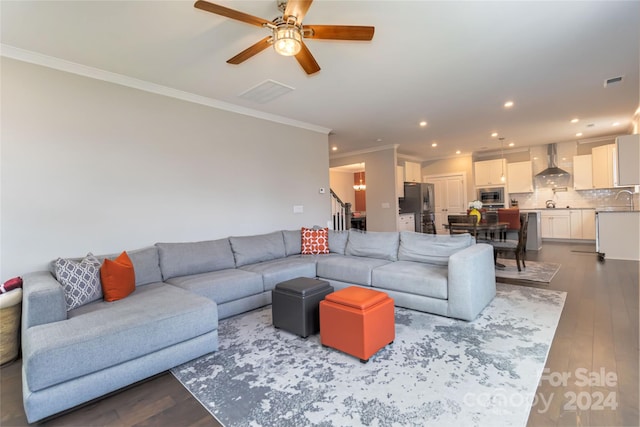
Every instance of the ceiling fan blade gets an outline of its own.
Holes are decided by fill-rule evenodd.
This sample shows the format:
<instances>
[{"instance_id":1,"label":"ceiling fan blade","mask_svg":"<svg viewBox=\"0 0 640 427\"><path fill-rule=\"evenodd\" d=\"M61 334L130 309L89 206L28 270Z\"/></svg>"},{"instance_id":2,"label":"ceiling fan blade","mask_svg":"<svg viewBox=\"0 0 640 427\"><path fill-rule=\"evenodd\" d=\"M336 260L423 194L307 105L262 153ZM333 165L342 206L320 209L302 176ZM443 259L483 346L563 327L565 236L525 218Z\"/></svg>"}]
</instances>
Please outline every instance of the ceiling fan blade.
<instances>
[{"instance_id":1,"label":"ceiling fan blade","mask_svg":"<svg viewBox=\"0 0 640 427\"><path fill-rule=\"evenodd\" d=\"M375 27L369 26L353 26L331 25L303 25L304 38L321 39L346 40L358 40L367 41L372 40L374 33Z\"/></svg>"},{"instance_id":2,"label":"ceiling fan blade","mask_svg":"<svg viewBox=\"0 0 640 427\"><path fill-rule=\"evenodd\" d=\"M234 64L239 64L245 61L255 55L259 53L271 45L271 40L272 36L267 36L258 42L226 61L227 63Z\"/></svg>"},{"instance_id":3,"label":"ceiling fan blade","mask_svg":"<svg viewBox=\"0 0 640 427\"><path fill-rule=\"evenodd\" d=\"M268 20L254 16L219 5L202 0L198 0L194 5L196 8L233 19L253 25L262 27L264 24L271 23Z\"/></svg>"},{"instance_id":4,"label":"ceiling fan blade","mask_svg":"<svg viewBox=\"0 0 640 427\"><path fill-rule=\"evenodd\" d=\"M298 24L300 24L307 12L310 7L313 0L288 0L283 16L285 19L290 16L295 16L297 20Z\"/></svg>"},{"instance_id":5,"label":"ceiling fan blade","mask_svg":"<svg viewBox=\"0 0 640 427\"><path fill-rule=\"evenodd\" d=\"M313 74L320 71L320 67L311 53L307 47L303 42L302 46L300 51L295 57L307 74Z\"/></svg>"}]
</instances>

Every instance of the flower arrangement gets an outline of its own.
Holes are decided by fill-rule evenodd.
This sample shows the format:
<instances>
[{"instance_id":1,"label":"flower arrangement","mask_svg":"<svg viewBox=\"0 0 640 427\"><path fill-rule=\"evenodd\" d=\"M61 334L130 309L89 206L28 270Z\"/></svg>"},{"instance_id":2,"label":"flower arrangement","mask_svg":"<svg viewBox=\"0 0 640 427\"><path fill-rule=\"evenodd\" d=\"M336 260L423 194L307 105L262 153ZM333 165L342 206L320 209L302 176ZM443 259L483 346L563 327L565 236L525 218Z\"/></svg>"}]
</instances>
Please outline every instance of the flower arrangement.
<instances>
[{"instance_id":1,"label":"flower arrangement","mask_svg":"<svg viewBox=\"0 0 640 427\"><path fill-rule=\"evenodd\" d=\"M478 210L482 208L483 205L481 201L477 200L476 200L469 203L469 209L474 209Z\"/></svg>"}]
</instances>

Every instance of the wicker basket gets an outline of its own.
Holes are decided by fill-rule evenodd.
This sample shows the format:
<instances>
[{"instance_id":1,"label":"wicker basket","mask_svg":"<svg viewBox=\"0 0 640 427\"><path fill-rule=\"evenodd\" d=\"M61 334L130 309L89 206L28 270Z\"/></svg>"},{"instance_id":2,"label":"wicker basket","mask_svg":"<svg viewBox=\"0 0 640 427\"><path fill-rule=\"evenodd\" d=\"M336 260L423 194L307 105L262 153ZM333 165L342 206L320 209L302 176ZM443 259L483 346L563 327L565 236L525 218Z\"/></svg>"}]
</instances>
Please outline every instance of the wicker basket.
<instances>
[{"instance_id":1,"label":"wicker basket","mask_svg":"<svg viewBox=\"0 0 640 427\"><path fill-rule=\"evenodd\" d=\"M19 339L18 334L21 320L22 296L22 289L18 288L6 293L0 295L0 366L17 358L19 351Z\"/></svg>"}]
</instances>

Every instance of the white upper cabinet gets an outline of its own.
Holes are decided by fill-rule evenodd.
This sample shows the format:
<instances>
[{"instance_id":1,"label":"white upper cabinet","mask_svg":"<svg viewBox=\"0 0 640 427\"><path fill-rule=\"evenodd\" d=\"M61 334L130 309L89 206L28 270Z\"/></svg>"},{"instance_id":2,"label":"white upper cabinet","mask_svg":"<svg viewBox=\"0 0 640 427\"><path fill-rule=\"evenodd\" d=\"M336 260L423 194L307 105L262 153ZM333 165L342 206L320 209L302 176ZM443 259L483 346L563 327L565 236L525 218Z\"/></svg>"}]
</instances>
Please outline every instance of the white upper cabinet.
<instances>
[{"instance_id":1,"label":"white upper cabinet","mask_svg":"<svg viewBox=\"0 0 640 427\"><path fill-rule=\"evenodd\" d=\"M626 135L616 138L616 144L618 168L618 180L617 184L621 186L640 185L640 134L635 134L631 135Z\"/></svg>"},{"instance_id":2,"label":"white upper cabinet","mask_svg":"<svg viewBox=\"0 0 640 427\"><path fill-rule=\"evenodd\" d=\"M574 190L585 190L593 188L592 155L587 155L573 156L573 174Z\"/></svg>"},{"instance_id":3,"label":"white upper cabinet","mask_svg":"<svg viewBox=\"0 0 640 427\"><path fill-rule=\"evenodd\" d=\"M404 182L415 182L420 183L422 182L421 171L421 164L413 162L406 161L404 168Z\"/></svg>"},{"instance_id":4,"label":"white upper cabinet","mask_svg":"<svg viewBox=\"0 0 640 427\"><path fill-rule=\"evenodd\" d=\"M506 161L503 159L494 159L496 160L480 161L474 163L474 178L476 187L489 186L504 185L505 183L501 178L504 173L505 178L507 173L506 166Z\"/></svg>"},{"instance_id":5,"label":"white upper cabinet","mask_svg":"<svg viewBox=\"0 0 640 427\"><path fill-rule=\"evenodd\" d=\"M508 184L507 187L509 193L526 193L533 192L533 184L532 161L526 161L524 162L509 163L507 166L507 180Z\"/></svg>"},{"instance_id":6,"label":"white upper cabinet","mask_svg":"<svg viewBox=\"0 0 640 427\"><path fill-rule=\"evenodd\" d=\"M593 188L612 188L617 186L617 167L615 143L596 147L592 149L592 168Z\"/></svg>"}]
</instances>

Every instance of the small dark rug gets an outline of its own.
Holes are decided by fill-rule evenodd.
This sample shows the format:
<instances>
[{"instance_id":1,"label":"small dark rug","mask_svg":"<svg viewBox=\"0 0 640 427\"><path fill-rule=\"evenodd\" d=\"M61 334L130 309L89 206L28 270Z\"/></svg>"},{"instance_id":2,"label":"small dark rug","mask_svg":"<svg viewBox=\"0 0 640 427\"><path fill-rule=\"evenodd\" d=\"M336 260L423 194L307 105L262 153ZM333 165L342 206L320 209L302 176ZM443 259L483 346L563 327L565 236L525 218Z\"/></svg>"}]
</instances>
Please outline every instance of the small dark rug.
<instances>
[{"instance_id":1,"label":"small dark rug","mask_svg":"<svg viewBox=\"0 0 640 427\"><path fill-rule=\"evenodd\" d=\"M525 261L527 267L523 269L521 264L522 271L518 272L516 261L512 259L497 258L497 262L507 267L503 269L496 268L496 277L500 282L518 284L528 282L535 282L539 284L549 284L560 268L561 264L543 262Z\"/></svg>"},{"instance_id":2,"label":"small dark rug","mask_svg":"<svg viewBox=\"0 0 640 427\"><path fill-rule=\"evenodd\" d=\"M313 426L525 426L567 293L537 288L497 284L497 296L473 322L467 322L396 307L396 338L394 343L382 349L365 365L352 356L321 346L318 334L305 339L272 327L271 308L267 307L221 321L219 327L219 351L174 368L171 373L225 426Z\"/></svg>"}]
</instances>

